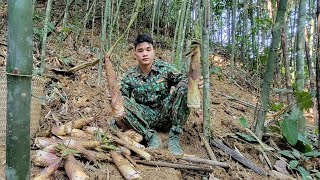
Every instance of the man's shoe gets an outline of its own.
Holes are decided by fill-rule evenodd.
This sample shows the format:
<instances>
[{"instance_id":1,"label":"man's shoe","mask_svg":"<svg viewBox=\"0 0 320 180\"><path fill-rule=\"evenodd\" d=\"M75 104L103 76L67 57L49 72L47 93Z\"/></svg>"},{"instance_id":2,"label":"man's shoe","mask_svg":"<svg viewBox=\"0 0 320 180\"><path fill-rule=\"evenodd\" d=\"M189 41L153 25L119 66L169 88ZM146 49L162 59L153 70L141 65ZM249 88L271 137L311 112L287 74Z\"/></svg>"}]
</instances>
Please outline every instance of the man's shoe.
<instances>
[{"instance_id":1,"label":"man's shoe","mask_svg":"<svg viewBox=\"0 0 320 180\"><path fill-rule=\"evenodd\" d=\"M175 132L172 130L170 130L169 135L168 146L168 150L174 155L182 155L183 153L182 147L180 145L180 141L179 143L180 139L180 133Z\"/></svg>"},{"instance_id":2,"label":"man's shoe","mask_svg":"<svg viewBox=\"0 0 320 180\"><path fill-rule=\"evenodd\" d=\"M145 137L147 141L147 148L154 149L156 149L160 147L161 145L161 140L156 131L150 131L146 133Z\"/></svg>"}]
</instances>

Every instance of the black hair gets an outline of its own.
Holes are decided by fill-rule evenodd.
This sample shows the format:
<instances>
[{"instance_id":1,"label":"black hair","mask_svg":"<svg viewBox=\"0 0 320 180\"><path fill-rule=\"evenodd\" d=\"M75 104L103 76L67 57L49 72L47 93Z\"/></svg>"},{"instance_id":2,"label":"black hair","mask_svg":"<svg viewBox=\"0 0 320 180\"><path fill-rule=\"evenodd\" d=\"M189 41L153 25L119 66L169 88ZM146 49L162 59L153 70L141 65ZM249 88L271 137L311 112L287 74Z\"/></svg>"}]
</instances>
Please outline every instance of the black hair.
<instances>
[{"instance_id":1,"label":"black hair","mask_svg":"<svg viewBox=\"0 0 320 180\"><path fill-rule=\"evenodd\" d=\"M139 35L138 35L134 42L134 47L136 48L137 45L141 43L145 42L149 43L153 45L153 41L152 37L146 34L141 34Z\"/></svg>"}]
</instances>

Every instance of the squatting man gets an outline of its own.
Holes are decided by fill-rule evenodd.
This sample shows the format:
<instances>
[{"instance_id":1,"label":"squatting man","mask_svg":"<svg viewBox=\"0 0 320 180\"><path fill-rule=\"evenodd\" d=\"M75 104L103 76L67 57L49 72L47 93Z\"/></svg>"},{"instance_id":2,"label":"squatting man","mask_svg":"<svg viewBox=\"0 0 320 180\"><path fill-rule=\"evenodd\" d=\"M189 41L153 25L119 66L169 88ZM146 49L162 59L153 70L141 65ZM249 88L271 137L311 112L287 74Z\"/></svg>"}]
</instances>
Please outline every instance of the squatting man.
<instances>
[{"instance_id":1,"label":"squatting man","mask_svg":"<svg viewBox=\"0 0 320 180\"><path fill-rule=\"evenodd\" d=\"M134 43L134 56L137 61L137 65L128 70L121 81L121 86L120 90L122 94L125 108L124 122L142 135L143 135L147 143L147 148L157 148L161 147L161 140L156 131L169 131L168 148L171 153L175 155L180 155L184 153L180 145L179 137L190 113L187 103L188 80L187 76L182 73L172 64L156 59L155 58L155 52L152 38L148 35L144 34L142 35L138 35ZM198 85L201 90L203 86L202 77ZM111 95L107 93L108 100L111 101ZM173 91L170 91L172 87L175 87Z\"/></svg>"}]
</instances>

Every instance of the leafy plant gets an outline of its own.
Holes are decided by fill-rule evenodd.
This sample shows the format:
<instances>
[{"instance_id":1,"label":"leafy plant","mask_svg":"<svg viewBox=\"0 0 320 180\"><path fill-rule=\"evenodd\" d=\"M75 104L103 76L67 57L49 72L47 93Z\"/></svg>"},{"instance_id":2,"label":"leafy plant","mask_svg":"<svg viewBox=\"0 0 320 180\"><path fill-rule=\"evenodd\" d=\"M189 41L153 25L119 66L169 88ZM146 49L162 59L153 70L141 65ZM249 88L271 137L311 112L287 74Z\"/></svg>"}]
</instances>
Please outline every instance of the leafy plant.
<instances>
[{"instance_id":1,"label":"leafy plant","mask_svg":"<svg viewBox=\"0 0 320 180\"><path fill-rule=\"evenodd\" d=\"M279 151L278 153L289 160L289 162L287 166L289 168L292 170L298 171L301 176L303 180L307 180L312 179L312 175L319 178L320 172L317 170L306 170L302 165L311 158L320 156L320 152L318 151L314 151L306 153L300 153L297 149L291 148L291 150L287 150Z\"/></svg>"}]
</instances>

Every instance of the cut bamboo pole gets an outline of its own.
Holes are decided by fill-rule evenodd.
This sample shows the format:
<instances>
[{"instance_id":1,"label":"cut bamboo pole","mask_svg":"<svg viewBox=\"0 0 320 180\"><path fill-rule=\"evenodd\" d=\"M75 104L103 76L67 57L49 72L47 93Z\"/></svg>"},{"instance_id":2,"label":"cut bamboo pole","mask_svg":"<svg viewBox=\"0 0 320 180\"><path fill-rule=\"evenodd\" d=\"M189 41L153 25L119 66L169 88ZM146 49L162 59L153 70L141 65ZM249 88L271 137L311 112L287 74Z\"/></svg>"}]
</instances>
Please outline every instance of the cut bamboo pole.
<instances>
[{"instance_id":1,"label":"cut bamboo pole","mask_svg":"<svg viewBox=\"0 0 320 180\"><path fill-rule=\"evenodd\" d=\"M193 47L191 59L189 67L188 82L188 88L187 103L188 107L195 108L200 108L200 98L201 96L199 88L199 84L201 75L201 71L200 50L200 44L199 44L195 41L193 41L191 46Z\"/></svg>"},{"instance_id":2,"label":"cut bamboo pole","mask_svg":"<svg viewBox=\"0 0 320 180\"><path fill-rule=\"evenodd\" d=\"M130 164L128 160L126 159L120 154L117 152L114 151L110 152L110 153L114 163L118 169L124 177L125 179L129 180L142 179L139 173L134 169L133 168Z\"/></svg>"}]
</instances>

